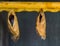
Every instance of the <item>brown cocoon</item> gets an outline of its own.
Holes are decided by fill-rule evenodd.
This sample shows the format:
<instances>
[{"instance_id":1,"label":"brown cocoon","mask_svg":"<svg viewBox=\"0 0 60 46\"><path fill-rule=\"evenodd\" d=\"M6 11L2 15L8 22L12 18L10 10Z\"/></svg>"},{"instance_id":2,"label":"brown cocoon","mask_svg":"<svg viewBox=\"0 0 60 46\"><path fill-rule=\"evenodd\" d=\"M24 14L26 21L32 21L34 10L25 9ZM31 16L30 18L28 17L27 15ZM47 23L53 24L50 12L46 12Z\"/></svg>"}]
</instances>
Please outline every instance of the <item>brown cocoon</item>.
<instances>
[{"instance_id":1,"label":"brown cocoon","mask_svg":"<svg viewBox=\"0 0 60 46\"><path fill-rule=\"evenodd\" d=\"M12 35L12 37L13 41L17 41L18 40L20 36L18 23L17 17L13 10L11 10L8 14L8 27ZM12 16L14 21L13 22L13 26L10 20L11 18L12 20L11 16Z\"/></svg>"},{"instance_id":2,"label":"brown cocoon","mask_svg":"<svg viewBox=\"0 0 60 46\"><path fill-rule=\"evenodd\" d=\"M43 11L40 11L40 12L37 18L36 25L36 29L38 33L44 41L46 38L46 22L45 15Z\"/></svg>"}]
</instances>

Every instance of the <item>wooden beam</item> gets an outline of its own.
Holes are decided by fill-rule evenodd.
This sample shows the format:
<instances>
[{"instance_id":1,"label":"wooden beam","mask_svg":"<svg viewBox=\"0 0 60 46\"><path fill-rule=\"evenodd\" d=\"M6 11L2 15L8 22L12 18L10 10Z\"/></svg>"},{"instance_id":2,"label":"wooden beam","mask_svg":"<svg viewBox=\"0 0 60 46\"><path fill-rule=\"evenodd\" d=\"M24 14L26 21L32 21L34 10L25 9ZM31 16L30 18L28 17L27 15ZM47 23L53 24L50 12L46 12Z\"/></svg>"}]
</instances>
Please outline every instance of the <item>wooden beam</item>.
<instances>
[{"instance_id":1,"label":"wooden beam","mask_svg":"<svg viewBox=\"0 0 60 46\"><path fill-rule=\"evenodd\" d=\"M7 10L5 11L15 10L16 12L25 11L39 11L41 8L45 11L55 12L60 11L60 2L0 2L0 11Z\"/></svg>"}]
</instances>

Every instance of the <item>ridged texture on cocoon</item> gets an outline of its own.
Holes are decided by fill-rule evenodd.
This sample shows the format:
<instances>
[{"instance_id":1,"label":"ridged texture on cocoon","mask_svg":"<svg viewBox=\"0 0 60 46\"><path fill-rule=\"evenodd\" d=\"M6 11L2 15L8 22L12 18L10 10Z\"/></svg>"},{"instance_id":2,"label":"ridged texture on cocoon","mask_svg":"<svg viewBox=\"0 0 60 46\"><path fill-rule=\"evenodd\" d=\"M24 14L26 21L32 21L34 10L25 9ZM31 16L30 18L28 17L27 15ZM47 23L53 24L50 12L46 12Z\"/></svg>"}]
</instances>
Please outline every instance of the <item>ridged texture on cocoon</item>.
<instances>
[{"instance_id":1,"label":"ridged texture on cocoon","mask_svg":"<svg viewBox=\"0 0 60 46\"><path fill-rule=\"evenodd\" d=\"M40 35L43 40L47 39L46 38L46 21L44 12L41 10L37 18L36 25L36 29L39 35Z\"/></svg>"},{"instance_id":2,"label":"ridged texture on cocoon","mask_svg":"<svg viewBox=\"0 0 60 46\"><path fill-rule=\"evenodd\" d=\"M18 23L17 17L14 11L12 9L8 14L8 25L10 32L11 32L13 41L17 41L18 40L20 36ZM9 17L13 16L13 26L10 20L11 18Z\"/></svg>"}]
</instances>

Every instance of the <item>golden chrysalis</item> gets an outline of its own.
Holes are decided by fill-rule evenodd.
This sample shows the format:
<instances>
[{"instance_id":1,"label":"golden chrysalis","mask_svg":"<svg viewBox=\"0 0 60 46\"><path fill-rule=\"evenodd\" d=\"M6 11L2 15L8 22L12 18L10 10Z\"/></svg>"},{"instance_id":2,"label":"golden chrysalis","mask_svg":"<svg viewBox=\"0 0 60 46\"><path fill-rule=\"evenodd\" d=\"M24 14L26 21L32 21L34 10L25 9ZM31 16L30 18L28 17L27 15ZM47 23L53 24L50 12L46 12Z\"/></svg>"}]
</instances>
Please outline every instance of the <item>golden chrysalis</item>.
<instances>
[{"instance_id":1,"label":"golden chrysalis","mask_svg":"<svg viewBox=\"0 0 60 46\"><path fill-rule=\"evenodd\" d=\"M39 34L44 41L46 38L46 22L45 15L43 11L44 10L41 10L37 18L36 25L36 29Z\"/></svg>"},{"instance_id":2,"label":"golden chrysalis","mask_svg":"<svg viewBox=\"0 0 60 46\"><path fill-rule=\"evenodd\" d=\"M13 41L14 41L18 40L20 36L18 23L17 17L13 10L11 10L8 14L8 25L10 32L11 32ZM13 23L10 21L13 20Z\"/></svg>"}]
</instances>

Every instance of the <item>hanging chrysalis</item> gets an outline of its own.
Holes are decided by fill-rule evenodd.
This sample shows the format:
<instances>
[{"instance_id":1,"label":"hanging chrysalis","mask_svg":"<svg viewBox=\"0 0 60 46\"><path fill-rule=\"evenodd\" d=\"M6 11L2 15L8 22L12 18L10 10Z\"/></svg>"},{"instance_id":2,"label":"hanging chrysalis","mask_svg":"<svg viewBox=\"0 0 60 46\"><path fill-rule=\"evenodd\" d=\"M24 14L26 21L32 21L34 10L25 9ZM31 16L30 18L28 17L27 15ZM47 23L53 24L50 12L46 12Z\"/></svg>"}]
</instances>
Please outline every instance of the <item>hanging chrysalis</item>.
<instances>
[{"instance_id":1,"label":"hanging chrysalis","mask_svg":"<svg viewBox=\"0 0 60 46\"><path fill-rule=\"evenodd\" d=\"M36 25L36 29L38 33L44 41L46 38L46 22L45 15L42 9L41 10L37 18Z\"/></svg>"},{"instance_id":2,"label":"hanging chrysalis","mask_svg":"<svg viewBox=\"0 0 60 46\"><path fill-rule=\"evenodd\" d=\"M11 32L13 41L17 41L18 40L20 35L19 30L18 22L17 17L13 10L11 10L8 14L8 25L10 32Z\"/></svg>"}]
</instances>

